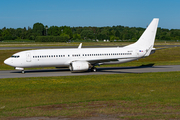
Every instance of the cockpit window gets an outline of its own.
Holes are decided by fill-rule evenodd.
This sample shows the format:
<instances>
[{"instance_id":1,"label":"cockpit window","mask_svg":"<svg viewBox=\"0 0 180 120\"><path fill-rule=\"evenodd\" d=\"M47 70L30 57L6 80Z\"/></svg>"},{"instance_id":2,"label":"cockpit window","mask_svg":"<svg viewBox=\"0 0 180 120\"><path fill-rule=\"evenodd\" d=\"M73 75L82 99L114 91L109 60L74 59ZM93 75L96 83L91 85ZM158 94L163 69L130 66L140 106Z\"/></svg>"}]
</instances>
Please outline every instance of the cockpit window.
<instances>
[{"instance_id":1,"label":"cockpit window","mask_svg":"<svg viewBox=\"0 0 180 120\"><path fill-rule=\"evenodd\" d=\"M21 56L17 55L13 55L13 56L10 57L12 58L19 58Z\"/></svg>"}]
</instances>

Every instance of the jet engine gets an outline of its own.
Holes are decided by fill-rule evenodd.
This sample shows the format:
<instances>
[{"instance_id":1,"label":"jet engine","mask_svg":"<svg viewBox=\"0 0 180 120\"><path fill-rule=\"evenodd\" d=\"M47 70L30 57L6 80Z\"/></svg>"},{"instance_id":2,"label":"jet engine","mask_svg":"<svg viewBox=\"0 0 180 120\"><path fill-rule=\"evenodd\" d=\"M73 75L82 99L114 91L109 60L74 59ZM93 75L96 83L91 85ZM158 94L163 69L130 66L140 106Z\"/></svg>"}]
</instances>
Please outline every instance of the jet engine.
<instances>
[{"instance_id":1,"label":"jet engine","mask_svg":"<svg viewBox=\"0 0 180 120\"><path fill-rule=\"evenodd\" d=\"M74 61L76 62L71 62L69 66L69 69L72 71L87 71L89 69L90 65L88 62L82 61Z\"/></svg>"}]
</instances>

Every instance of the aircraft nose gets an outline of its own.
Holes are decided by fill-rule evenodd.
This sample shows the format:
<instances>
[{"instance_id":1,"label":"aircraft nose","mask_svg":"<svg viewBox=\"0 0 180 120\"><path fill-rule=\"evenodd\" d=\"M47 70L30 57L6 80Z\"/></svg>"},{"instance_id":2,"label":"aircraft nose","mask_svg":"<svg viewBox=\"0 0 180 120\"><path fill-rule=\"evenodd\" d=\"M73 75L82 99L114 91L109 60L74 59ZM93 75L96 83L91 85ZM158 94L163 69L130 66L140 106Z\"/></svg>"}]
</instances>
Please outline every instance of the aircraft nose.
<instances>
[{"instance_id":1,"label":"aircraft nose","mask_svg":"<svg viewBox=\"0 0 180 120\"><path fill-rule=\"evenodd\" d=\"M10 65L11 62L9 58L4 61L4 62L6 65Z\"/></svg>"}]
</instances>

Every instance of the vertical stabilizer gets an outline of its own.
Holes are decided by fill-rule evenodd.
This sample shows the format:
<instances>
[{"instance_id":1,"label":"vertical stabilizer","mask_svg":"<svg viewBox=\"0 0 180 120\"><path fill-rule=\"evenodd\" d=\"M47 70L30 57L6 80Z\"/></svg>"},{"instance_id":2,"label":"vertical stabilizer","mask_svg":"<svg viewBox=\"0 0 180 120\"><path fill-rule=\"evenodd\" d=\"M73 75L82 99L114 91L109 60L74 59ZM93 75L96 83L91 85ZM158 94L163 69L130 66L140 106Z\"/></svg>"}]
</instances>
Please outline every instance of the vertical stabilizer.
<instances>
[{"instance_id":1,"label":"vertical stabilizer","mask_svg":"<svg viewBox=\"0 0 180 120\"><path fill-rule=\"evenodd\" d=\"M153 49L156 33L159 20L159 18L154 18L152 21L141 36L138 41L133 44L132 44L125 47L130 47L140 49L145 49L149 51L151 51L152 47Z\"/></svg>"}]
</instances>

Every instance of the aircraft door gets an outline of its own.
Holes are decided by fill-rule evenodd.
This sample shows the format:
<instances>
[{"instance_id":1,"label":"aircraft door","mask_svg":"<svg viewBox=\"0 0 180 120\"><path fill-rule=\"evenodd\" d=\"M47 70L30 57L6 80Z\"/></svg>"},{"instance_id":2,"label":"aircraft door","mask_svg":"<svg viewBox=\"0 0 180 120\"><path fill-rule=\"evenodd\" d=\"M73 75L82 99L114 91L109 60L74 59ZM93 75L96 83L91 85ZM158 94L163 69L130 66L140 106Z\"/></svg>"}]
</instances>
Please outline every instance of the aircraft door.
<instances>
[{"instance_id":1,"label":"aircraft door","mask_svg":"<svg viewBox=\"0 0 180 120\"><path fill-rule=\"evenodd\" d=\"M31 62L31 54L32 53L28 52L26 54L26 60L27 62Z\"/></svg>"}]
</instances>

